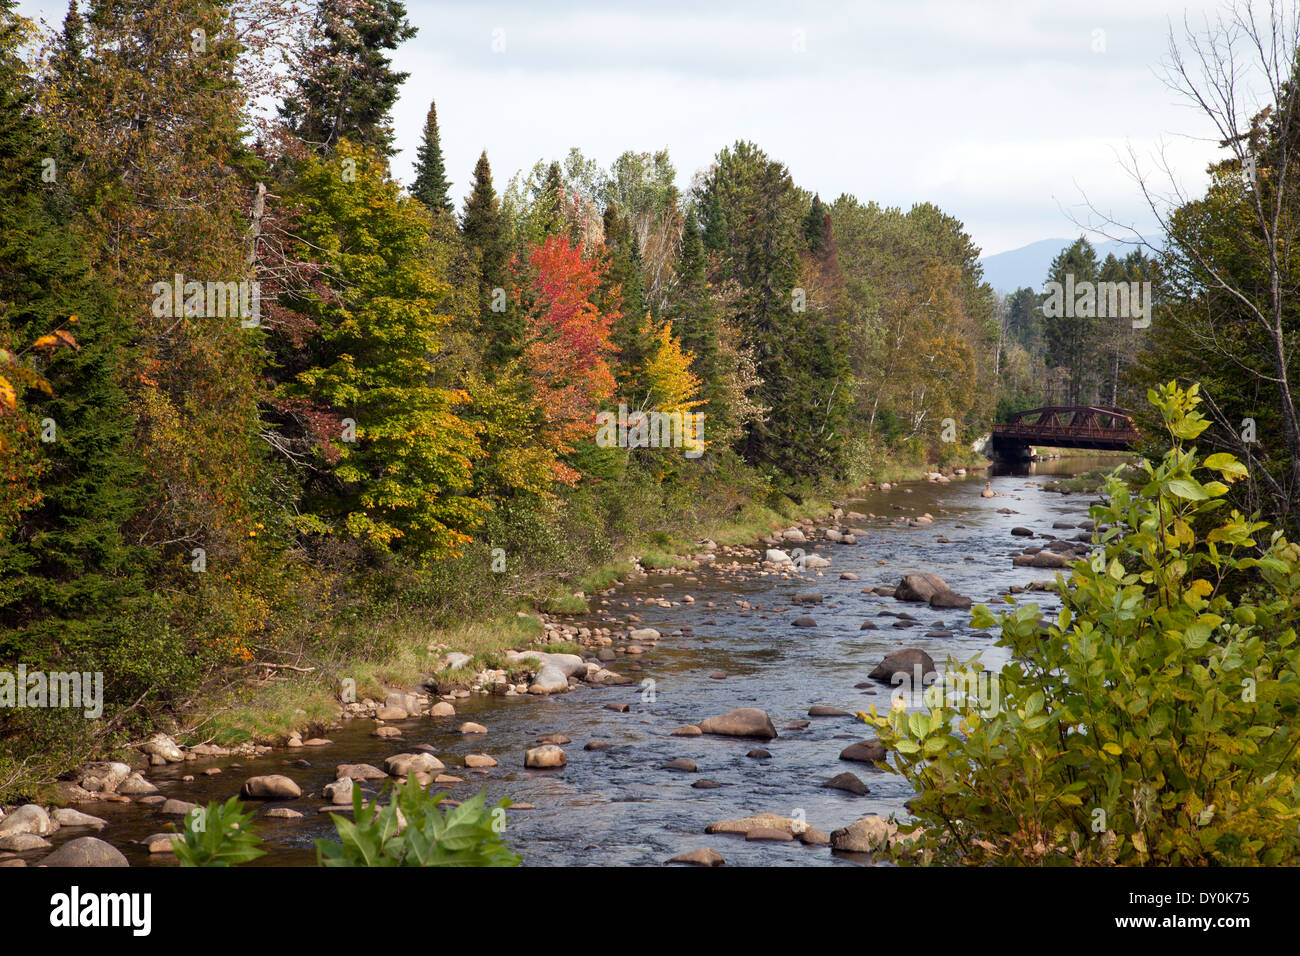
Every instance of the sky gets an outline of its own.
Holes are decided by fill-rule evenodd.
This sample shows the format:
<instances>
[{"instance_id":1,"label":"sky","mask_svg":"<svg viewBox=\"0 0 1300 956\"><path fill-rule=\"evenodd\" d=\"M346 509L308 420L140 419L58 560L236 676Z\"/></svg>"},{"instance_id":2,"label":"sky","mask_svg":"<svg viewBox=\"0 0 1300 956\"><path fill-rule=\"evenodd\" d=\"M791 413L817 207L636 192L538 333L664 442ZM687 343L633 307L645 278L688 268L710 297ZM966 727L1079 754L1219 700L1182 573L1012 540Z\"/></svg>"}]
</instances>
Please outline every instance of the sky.
<instances>
[{"instance_id":1,"label":"sky","mask_svg":"<svg viewBox=\"0 0 1300 956\"><path fill-rule=\"evenodd\" d=\"M985 255L1081 231L1073 220L1088 220L1086 203L1154 237L1155 222L1126 166L1131 149L1146 172L1163 151L1183 189L1199 193L1207 163L1220 155L1207 120L1161 79L1171 28L1181 36L1185 15L1195 27L1222 7L1219 2L1148 0L885 0L881 2L646 0L460 0L408 0L408 17L420 33L394 53L394 66L410 73L394 112L397 147L393 174L408 184L428 103L436 99L448 174L458 205L467 194L478 153L487 148L499 192L515 171L565 155L574 145L606 167L620 152L669 149L683 189L723 146L746 138L789 167L796 183L828 200L846 192L887 206L930 201L961 220ZM22 11L61 20L64 3L25 1Z\"/></svg>"}]
</instances>

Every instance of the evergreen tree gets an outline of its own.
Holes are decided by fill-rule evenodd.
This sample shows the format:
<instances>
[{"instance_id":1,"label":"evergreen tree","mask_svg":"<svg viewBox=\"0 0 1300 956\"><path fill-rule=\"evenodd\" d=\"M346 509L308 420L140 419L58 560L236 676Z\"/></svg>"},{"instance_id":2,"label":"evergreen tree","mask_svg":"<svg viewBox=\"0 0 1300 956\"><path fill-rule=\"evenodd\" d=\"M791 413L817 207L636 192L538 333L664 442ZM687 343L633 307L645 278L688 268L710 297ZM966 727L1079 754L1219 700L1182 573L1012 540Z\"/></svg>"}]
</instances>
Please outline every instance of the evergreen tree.
<instances>
[{"instance_id":1,"label":"evergreen tree","mask_svg":"<svg viewBox=\"0 0 1300 956\"><path fill-rule=\"evenodd\" d=\"M803 232L805 241L810 251L815 255L820 254L827 239L827 233L828 211L820 199L819 195L814 195L808 213L803 222Z\"/></svg>"},{"instance_id":2,"label":"evergreen tree","mask_svg":"<svg viewBox=\"0 0 1300 956\"><path fill-rule=\"evenodd\" d=\"M137 609L151 565L147 554L123 532L141 508L142 461L132 455L133 420L121 382L132 353L124 313L105 286L93 278L76 235L52 213L49 197L60 186L41 180L52 139L32 112L32 84L19 57L20 31L11 0L0 0L0 264L0 373L20 386L13 409L0 403L0 658L36 669L107 671L116 680L105 690L110 709L143 689L119 663L142 621L126 616ZM39 752L42 742L23 712L0 713L0 740L21 727L25 745ZM14 500L14 489L33 489L19 471L39 474L39 487L25 500ZM24 379L40 388L20 389Z\"/></svg>"},{"instance_id":3,"label":"evergreen tree","mask_svg":"<svg viewBox=\"0 0 1300 956\"><path fill-rule=\"evenodd\" d=\"M721 401L723 393L723 370L719 363L719 335L720 309L714 298L708 280L708 269L699 223L693 209L687 211L675 266L675 280L666 311L680 337L682 347L692 355L692 369L700 381L700 397L705 403L704 411L710 420L718 421L728 413Z\"/></svg>"},{"instance_id":4,"label":"evergreen tree","mask_svg":"<svg viewBox=\"0 0 1300 956\"><path fill-rule=\"evenodd\" d=\"M489 370L500 366L519 353L519 341L523 326L514 314L506 295L507 282L506 267L508 256L507 238L499 201L493 185L490 165L485 150L476 164L472 190L466 201L460 225L464 241L477 255L479 271L480 328L483 339L484 359Z\"/></svg>"},{"instance_id":5,"label":"evergreen tree","mask_svg":"<svg viewBox=\"0 0 1300 956\"><path fill-rule=\"evenodd\" d=\"M316 23L305 48L299 51L295 89L280 108L280 115L290 130L307 144L325 152L335 147L342 137L388 156L393 153L390 113L408 73L394 71L387 53L418 32L408 23L403 0L319 0Z\"/></svg>"},{"instance_id":6,"label":"evergreen tree","mask_svg":"<svg viewBox=\"0 0 1300 956\"><path fill-rule=\"evenodd\" d=\"M410 193L432 211L442 211L450 214L455 210L449 195L450 183L446 180L445 167L436 112L436 104L431 101L427 115L421 144L418 148L414 182Z\"/></svg>"}]
</instances>

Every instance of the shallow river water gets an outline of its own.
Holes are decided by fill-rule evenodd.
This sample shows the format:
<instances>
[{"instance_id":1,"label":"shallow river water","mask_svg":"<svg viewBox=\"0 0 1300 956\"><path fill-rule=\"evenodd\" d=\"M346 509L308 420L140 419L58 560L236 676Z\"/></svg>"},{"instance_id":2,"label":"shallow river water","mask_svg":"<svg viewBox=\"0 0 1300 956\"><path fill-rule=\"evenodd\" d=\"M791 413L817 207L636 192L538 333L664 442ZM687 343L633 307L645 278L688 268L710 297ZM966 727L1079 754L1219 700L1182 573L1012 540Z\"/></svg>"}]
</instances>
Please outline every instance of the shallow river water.
<instances>
[{"instance_id":1,"label":"shallow river water","mask_svg":"<svg viewBox=\"0 0 1300 956\"><path fill-rule=\"evenodd\" d=\"M329 815L316 814L321 786L333 780L339 763L366 762L381 766L385 757L426 743L463 782L447 791L462 800L486 785L489 803L505 796L535 808L509 812L506 838L528 865L657 865L692 848L713 847L732 865L857 865L871 860L797 843L746 842L742 837L704 834L708 823L763 812L803 818L827 833L868 814L901 815L912 790L900 777L837 758L844 746L874 734L856 718L809 718L806 711L816 703L851 711L889 707L890 686L855 689L886 653L904 647L922 647L939 663L983 652L984 665L995 670L1005 661L990 632L972 630L968 611L938 610L861 592L865 586L896 584L904 572L937 572L958 592L993 606L1008 587L1051 577L1052 571L1012 567L1010 556L1029 542L1008 533L1016 524L1069 539L1078 532L1051 528L1053 521L1084 521L1091 496L1048 493L1039 488L1051 476L1098 467L1092 459L1076 458L1031 466L1036 473L992 477L996 498L981 498L987 477L982 472L948 484L914 483L850 502L848 508L881 518L847 523L871 529L856 545L819 544L815 552L833 559L831 567L790 580L771 575L738 582L703 569L688 575L653 575L608 595L605 608L621 618L634 612L664 637L632 670L623 656L608 666L635 679L630 686L580 689L552 697L458 699L456 719L402 721L403 741L372 738L373 722L356 719L330 731L331 746L270 753L262 758L214 758L155 768L146 774L165 795L201 804L233 795L249 775L284 772L302 786L303 798L282 804L304 812L302 820L260 819L269 854L251 865L312 865L315 838L335 836ZM151 856L136 842L175 820L140 805L97 803L80 808L110 821L100 836L121 848L133 866L175 866L171 854ZM765 709L781 734L772 741L670 736L675 729L740 706ZM567 768L537 772L523 768L523 752L544 733L566 734ZM871 790L861 797L821 785L844 770L857 774ZM490 753L500 764L484 776L465 771L462 758L468 753ZM790 605L795 591L821 591L826 602L804 609ZM678 601L687 593L697 602L668 608L634 603L637 595ZM913 528L892 523L898 516L932 513L934 525ZM897 629L883 611L906 611L920 620L916 625ZM485 724L488 735L460 736L455 729L463 719ZM696 761L698 774L662 769L678 756ZM1053 594L1021 595L1051 613L1060 604ZM816 627L790 626L804 612L814 616ZM719 782L717 789L694 789L691 783L704 778ZM590 740L607 741L608 750L584 751ZM754 747L770 751L770 759L747 757ZM69 830L55 834L55 842L87 832ZM655 683L652 702L641 684L648 677ZM611 702L630 705L624 714L605 708ZM926 637L939 624L951 637ZM781 730L792 723L807 720L806 730ZM838 579L845 570L859 574L858 582ZM864 620L877 621L878 630L859 630ZM214 765L224 772L206 777L201 771ZM746 611L736 601L768 608Z\"/></svg>"}]
</instances>

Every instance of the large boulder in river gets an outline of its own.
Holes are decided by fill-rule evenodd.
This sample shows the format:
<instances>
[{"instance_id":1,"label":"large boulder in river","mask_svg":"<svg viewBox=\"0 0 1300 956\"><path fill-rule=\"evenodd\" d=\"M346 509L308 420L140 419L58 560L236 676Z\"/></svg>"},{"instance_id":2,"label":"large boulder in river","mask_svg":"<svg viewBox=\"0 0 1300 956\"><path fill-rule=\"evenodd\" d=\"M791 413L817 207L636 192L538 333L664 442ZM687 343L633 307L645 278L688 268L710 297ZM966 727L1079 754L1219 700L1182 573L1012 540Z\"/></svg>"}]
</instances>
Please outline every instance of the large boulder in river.
<instances>
[{"instance_id":1,"label":"large boulder in river","mask_svg":"<svg viewBox=\"0 0 1300 956\"><path fill-rule=\"evenodd\" d=\"M772 739L778 736L774 726L768 715L762 710L755 708L739 708L718 716L709 718L699 723L700 730L706 734L747 738Z\"/></svg>"},{"instance_id":2,"label":"large boulder in river","mask_svg":"<svg viewBox=\"0 0 1300 956\"><path fill-rule=\"evenodd\" d=\"M843 750L839 756L840 760L874 764L885 760L887 751L882 742L877 738L872 737L853 744Z\"/></svg>"},{"instance_id":3,"label":"large boulder in river","mask_svg":"<svg viewBox=\"0 0 1300 956\"><path fill-rule=\"evenodd\" d=\"M869 673L869 678L886 682L893 682L895 674L901 673L916 683L922 682L927 675L938 672L933 660L925 651L915 648L907 648L890 654Z\"/></svg>"},{"instance_id":4,"label":"large boulder in river","mask_svg":"<svg viewBox=\"0 0 1300 956\"><path fill-rule=\"evenodd\" d=\"M542 667L535 677L533 683L528 687L529 694L540 695L547 695L565 692L569 690L568 680L563 672L555 666L549 664Z\"/></svg>"},{"instance_id":5,"label":"large boulder in river","mask_svg":"<svg viewBox=\"0 0 1300 956\"><path fill-rule=\"evenodd\" d=\"M548 744L527 750L525 756L525 767L533 769L552 769L565 767L567 763L567 756L564 750L555 745Z\"/></svg>"},{"instance_id":6,"label":"large boulder in river","mask_svg":"<svg viewBox=\"0 0 1300 956\"><path fill-rule=\"evenodd\" d=\"M0 835L15 834L34 834L38 836L48 835L58 828L58 824L52 820L44 808L36 804L28 804L22 806L0 819Z\"/></svg>"},{"instance_id":7,"label":"large boulder in river","mask_svg":"<svg viewBox=\"0 0 1300 956\"><path fill-rule=\"evenodd\" d=\"M833 831L830 836L832 849L849 852L869 853L887 846L889 839L897 833L897 825L876 814L862 818L849 826Z\"/></svg>"},{"instance_id":8,"label":"large boulder in river","mask_svg":"<svg viewBox=\"0 0 1300 956\"><path fill-rule=\"evenodd\" d=\"M94 837L84 836L65 843L41 861L41 866L54 867L129 867L127 859L123 854L109 843Z\"/></svg>"},{"instance_id":9,"label":"large boulder in river","mask_svg":"<svg viewBox=\"0 0 1300 956\"><path fill-rule=\"evenodd\" d=\"M930 599L930 606L934 608L969 609L973 602L969 597L962 596L951 590L937 591Z\"/></svg>"},{"instance_id":10,"label":"large boulder in river","mask_svg":"<svg viewBox=\"0 0 1300 956\"><path fill-rule=\"evenodd\" d=\"M337 778L349 777L355 780L379 780L386 779L388 774L369 764L340 764L337 768Z\"/></svg>"},{"instance_id":11,"label":"large boulder in river","mask_svg":"<svg viewBox=\"0 0 1300 956\"><path fill-rule=\"evenodd\" d=\"M445 768L443 762L429 753L401 753L385 758L385 769L394 777L405 777L417 772L431 773Z\"/></svg>"},{"instance_id":12,"label":"large boulder in river","mask_svg":"<svg viewBox=\"0 0 1300 956\"><path fill-rule=\"evenodd\" d=\"M929 602L936 592L952 590L943 579L937 575L931 574L906 574L894 592L894 597L898 600L914 602Z\"/></svg>"},{"instance_id":13,"label":"large boulder in river","mask_svg":"<svg viewBox=\"0 0 1300 956\"><path fill-rule=\"evenodd\" d=\"M276 774L255 776L245 781L242 790L242 795L248 798L259 799L295 799L301 796L301 790L297 783L287 776Z\"/></svg>"},{"instance_id":14,"label":"large boulder in river","mask_svg":"<svg viewBox=\"0 0 1300 956\"><path fill-rule=\"evenodd\" d=\"M1069 558L1065 555L1049 550L1044 550L1034 555L1029 566L1037 568L1067 568L1070 562Z\"/></svg>"},{"instance_id":15,"label":"large boulder in river","mask_svg":"<svg viewBox=\"0 0 1300 956\"><path fill-rule=\"evenodd\" d=\"M777 549L771 548L766 550L763 562L775 564L787 564L792 563L791 557L784 551Z\"/></svg>"}]
</instances>

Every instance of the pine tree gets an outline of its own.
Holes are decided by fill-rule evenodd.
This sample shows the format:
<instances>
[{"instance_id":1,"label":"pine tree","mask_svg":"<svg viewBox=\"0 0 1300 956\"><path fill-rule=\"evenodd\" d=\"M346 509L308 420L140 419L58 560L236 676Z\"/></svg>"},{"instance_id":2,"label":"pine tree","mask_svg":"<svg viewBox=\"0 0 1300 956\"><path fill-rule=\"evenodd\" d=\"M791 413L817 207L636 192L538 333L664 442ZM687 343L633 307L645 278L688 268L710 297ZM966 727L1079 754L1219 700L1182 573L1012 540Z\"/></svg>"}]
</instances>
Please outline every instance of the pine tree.
<instances>
[{"instance_id":1,"label":"pine tree","mask_svg":"<svg viewBox=\"0 0 1300 956\"><path fill-rule=\"evenodd\" d=\"M814 195L808 213L803 222L803 230L805 241L810 251L815 255L819 254L827 240L827 221L828 213L825 206L821 201L819 195Z\"/></svg>"},{"instance_id":2,"label":"pine tree","mask_svg":"<svg viewBox=\"0 0 1300 956\"><path fill-rule=\"evenodd\" d=\"M450 214L455 210L449 195L450 184L446 179L445 167L436 112L436 104L431 101L427 115L421 144L418 148L414 182L410 193L431 210Z\"/></svg>"},{"instance_id":3,"label":"pine tree","mask_svg":"<svg viewBox=\"0 0 1300 956\"><path fill-rule=\"evenodd\" d=\"M296 88L279 109L287 127L303 141L321 151L330 151L344 137L363 147L372 148L389 157L394 152L390 113L408 73L394 71L387 53L418 32L408 23L403 0L319 0L316 25L311 38L298 55Z\"/></svg>"},{"instance_id":4,"label":"pine tree","mask_svg":"<svg viewBox=\"0 0 1300 956\"><path fill-rule=\"evenodd\" d=\"M462 235L466 244L476 252L478 258L480 309L479 323L484 347L484 360L489 370L500 366L519 353L522 326L507 300L506 287L507 239L499 201L493 185L491 168L485 150L475 166L473 188L466 200L461 222Z\"/></svg>"},{"instance_id":5,"label":"pine tree","mask_svg":"<svg viewBox=\"0 0 1300 956\"><path fill-rule=\"evenodd\" d=\"M692 369L702 382L700 395L711 419L721 422L727 416L727 409L722 407L723 371L719 363L720 310L708 282L708 267L698 220L693 209L687 211L675 268L675 282L665 314L673 320L683 347L693 356Z\"/></svg>"}]
</instances>

